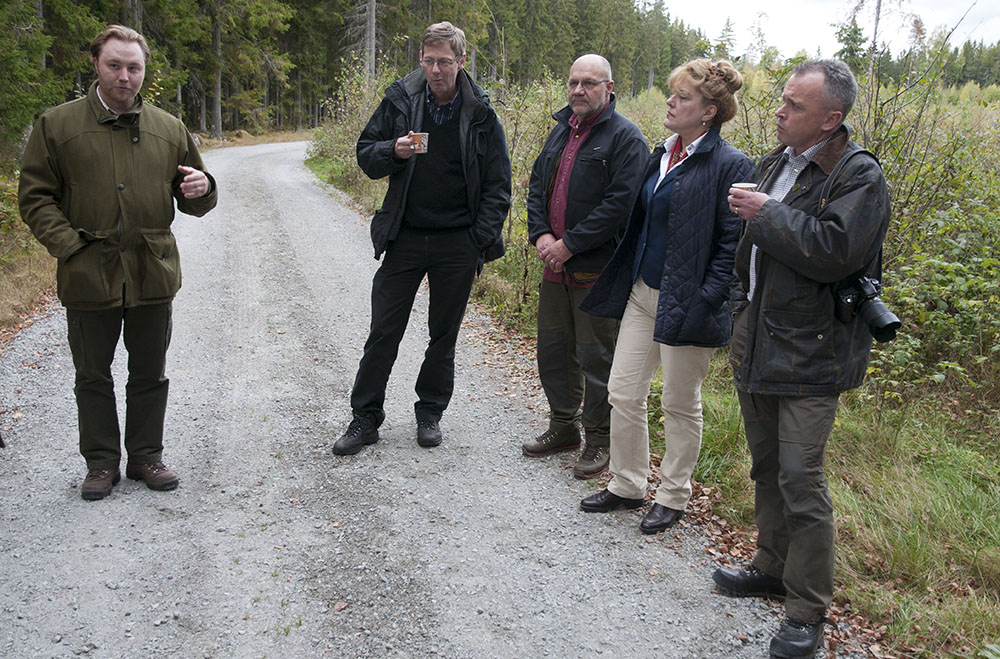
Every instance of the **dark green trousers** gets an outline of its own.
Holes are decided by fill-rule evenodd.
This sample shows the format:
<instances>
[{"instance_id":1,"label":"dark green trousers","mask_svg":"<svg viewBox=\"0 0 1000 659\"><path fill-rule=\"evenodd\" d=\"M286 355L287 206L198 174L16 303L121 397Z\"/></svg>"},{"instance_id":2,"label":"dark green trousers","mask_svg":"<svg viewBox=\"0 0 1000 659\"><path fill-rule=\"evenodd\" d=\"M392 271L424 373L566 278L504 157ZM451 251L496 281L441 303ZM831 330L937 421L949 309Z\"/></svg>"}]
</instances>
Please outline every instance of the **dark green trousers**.
<instances>
[{"instance_id":1,"label":"dark green trousers","mask_svg":"<svg viewBox=\"0 0 1000 659\"><path fill-rule=\"evenodd\" d=\"M611 410L607 389L619 325L619 320L593 316L580 310L579 305L590 290L544 280L540 283L537 322L537 361L541 383L550 406L550 430L558 431L579 423L585 429L587 445L606 448L610 447L610 422Z\"/></svg>"},{"instance_id":2,"label":"dark green trousers","mask_svg":"<svg viewBox=\"0 0 1000 659\"><path fill-rule=\"evenodd\" d=\"M771 576L782 579L787 591L786 614L790 618L809 623L817 622L824 616L833 596L834 578L834 528L833 507L824 470L825 447L833 425L839 396L792 397L754 394L738 391L752 463L750 476L755 481L755 520L758 527L758 552L752 562L753 566Z\"/></svg>"},{"instance_id":3,"label":"dark green trousers","mask_svg":"<svg viewBox=\"0 0 1000 659\"><path fill-rule=\"evenodd\" d=\"M74 390L77 402L80 449L89 469L114 469L119 467L121 456L121 439L111 367L119 339L122 335L128 354L128 380L126 384L125 445L129 460L135 463L147 463L161 460L163 429L169 382L165 375L165 359L171 336L172 324L171 303L96 311L67 310L68 336L76 373Z\"/></svg>"}]
</instances>

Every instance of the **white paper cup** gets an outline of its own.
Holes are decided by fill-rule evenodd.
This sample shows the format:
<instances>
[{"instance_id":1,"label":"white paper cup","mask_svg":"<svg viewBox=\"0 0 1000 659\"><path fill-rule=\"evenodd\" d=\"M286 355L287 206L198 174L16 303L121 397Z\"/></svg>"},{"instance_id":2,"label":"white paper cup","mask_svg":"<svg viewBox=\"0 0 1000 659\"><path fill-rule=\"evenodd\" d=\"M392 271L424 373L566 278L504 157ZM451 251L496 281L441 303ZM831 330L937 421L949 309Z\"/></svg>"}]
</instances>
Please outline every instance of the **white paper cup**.
<instances>
[{"instance_id":1,"label":"white paper cup","mask_svg":"<svg viewBox=\"0 0 1000 659\"><path fill-rule=\"evenodd\" d=\"M733 188L750 192L753 192L757 190L758 185L754 183L744 182L730 184L732 189Z\"/></svg>"}]
</instances>

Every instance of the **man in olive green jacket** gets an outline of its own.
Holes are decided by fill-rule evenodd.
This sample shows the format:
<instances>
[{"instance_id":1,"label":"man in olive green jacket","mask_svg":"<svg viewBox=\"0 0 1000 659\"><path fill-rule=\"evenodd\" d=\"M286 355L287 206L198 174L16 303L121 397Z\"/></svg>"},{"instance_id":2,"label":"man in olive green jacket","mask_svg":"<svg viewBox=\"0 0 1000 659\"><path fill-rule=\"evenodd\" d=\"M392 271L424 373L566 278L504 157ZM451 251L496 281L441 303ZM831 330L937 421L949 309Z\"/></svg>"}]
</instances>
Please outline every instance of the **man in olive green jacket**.
<instances>
[{"instance_id":1,"label":"man in olive green jacket","mask_svg":"<svg viewBox=\"0 0 1000 659\"><path fill-rule=\"evenodd\" d=\"M89 469L80 491L83 499L94 500L107 496L120 478L121 440L110 366L121 334L129 354L124 445L129 456L125 475L159 491L176 488L180 479L161 460L163 427L168 389L164 360L170 340L172 301L181 284L179 256L171 229L175 198L180 211L201 217L216 205L218 188L206 172L191 136L179 119L144 103L139 94L150 52L143 36L127 27L111 24L90 45L97 78L86 97L65 103L42 114L35 124L23 157L19 190L20 214L37 238L57 260L57 293L67 312L69 342L76 371L75 388L78 410L80 449Z\"/></svg>"}]
</instances>

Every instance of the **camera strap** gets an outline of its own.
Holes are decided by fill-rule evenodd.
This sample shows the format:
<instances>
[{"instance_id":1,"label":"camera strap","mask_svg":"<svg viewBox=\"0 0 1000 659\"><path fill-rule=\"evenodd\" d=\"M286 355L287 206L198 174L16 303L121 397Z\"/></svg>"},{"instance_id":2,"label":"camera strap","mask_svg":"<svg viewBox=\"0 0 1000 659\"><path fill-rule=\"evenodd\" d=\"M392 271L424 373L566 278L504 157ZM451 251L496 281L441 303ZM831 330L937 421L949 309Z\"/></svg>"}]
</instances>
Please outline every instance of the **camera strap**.
<instances>
[{"instance_id":1,"label":"camera strap","mask_svg":"<svg viewBox=\"0 0 1000 659\"><path fill-rule=\"evenodd\" d=\"M826 181L821 191L821 195L818 207L818 211L822 211L827 205L833 184L840 173L852 157L861 154L866 154L872 158L881 169L881 164L873 153L865 149L860 148L843 155L837 163Z\"/></svg>"},{"instance_id":2,"label":"camera strap","mask_svg":"<svg viewBox=\"0 0 1000 659\"><path fill-rule=\"evenodd\" d=\"M872 158L881 169L881 164L873 153L863 148L860 148L843 155L837 163L826 181L821 191L821 195L818 210L822 211L827 205L833 184L840 173L850 160L850 159L859 154L866 154ZM852 283L860 277L864 276L868 268L867 263L861 270L840 282L836 288L840 289L846 284ZM876 277L881 280L882 268L882 249L880 248L876 257Z\"/></svg>"}]
</instances>

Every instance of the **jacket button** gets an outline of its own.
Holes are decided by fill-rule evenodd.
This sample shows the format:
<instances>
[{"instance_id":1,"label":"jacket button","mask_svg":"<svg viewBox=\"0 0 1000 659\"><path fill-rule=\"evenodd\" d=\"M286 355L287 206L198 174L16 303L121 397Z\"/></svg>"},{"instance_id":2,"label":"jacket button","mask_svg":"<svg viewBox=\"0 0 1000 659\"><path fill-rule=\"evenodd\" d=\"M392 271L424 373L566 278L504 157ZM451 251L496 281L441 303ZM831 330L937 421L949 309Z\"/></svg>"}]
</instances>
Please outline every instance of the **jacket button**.
<instances>
[{"instance_id":1,"label":"jacket button","mask_svg":"<svg viewBox=\"0 0 1000 659\"><path fill-rule=\"evenodd\" d=\"M119 183L117 187L118 187L119 190L123 190L125 189L125 185L123 183Z\"/></svg>"},{"instance_id":2,"label":"jacket button","mask_svg":"<svg viewBox=\"0 0 1000 659\"><path fill-rule=\"evenodd\" d=\"M818 340L822 340L823 339L823 335L822 334L818 334L817 337Z\"/></svg>"}]
</instances>

